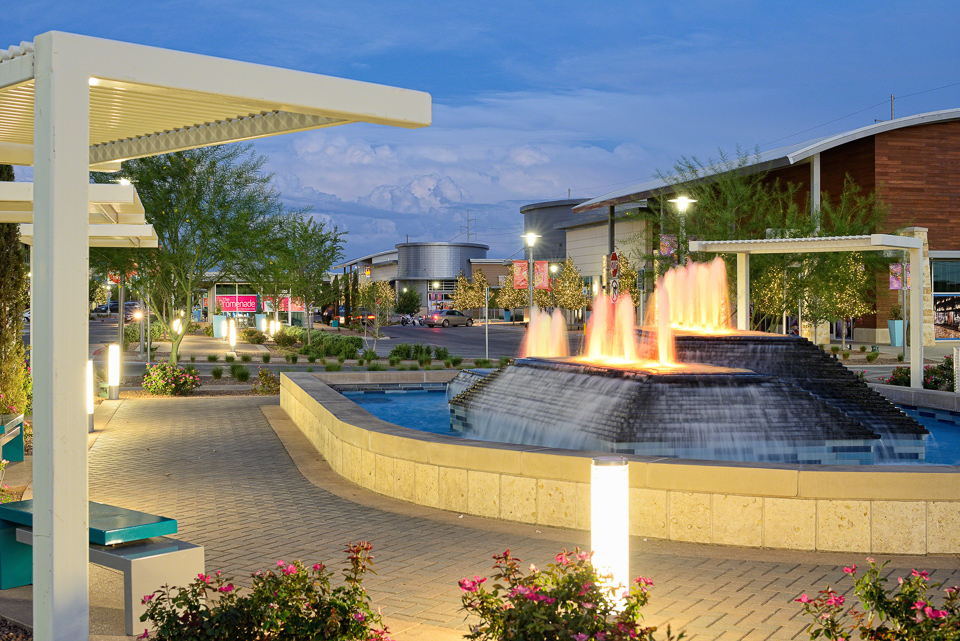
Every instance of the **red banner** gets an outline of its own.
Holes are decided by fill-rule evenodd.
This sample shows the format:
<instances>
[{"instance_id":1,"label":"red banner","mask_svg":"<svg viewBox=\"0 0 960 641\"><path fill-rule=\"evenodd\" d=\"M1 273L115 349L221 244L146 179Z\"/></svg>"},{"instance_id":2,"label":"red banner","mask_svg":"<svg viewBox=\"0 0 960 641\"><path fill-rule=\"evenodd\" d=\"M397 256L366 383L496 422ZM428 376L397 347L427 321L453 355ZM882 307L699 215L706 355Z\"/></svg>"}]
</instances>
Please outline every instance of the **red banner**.
<instances>
[{"instance_id":1,"label":"red banner","mask_svg":"<svg viewBox=\"0 0 960 641\"><path fill-rule=\"evenodd\" d=\"M257 295L223 295L216 298L218 304L222 312L256 312L257 308Z\"/></svg>"},{"instance_id":2,"label":"red banner","mask_svg":"<svg viewBox=\"0 0 960 641\"><path fill-rule=\"evenodd\" d=\"M273 297L263 296L264 306L264 313L273 313ZM304 312L304 305L303 301L299 299L295 299L291 311L296 312ZM284 312L288 311L289 305L289 297L282 297L279 302L279 311Z\"/></svg>"},{"instance_id":3,"label":"red banner","mask_svg":"<svg viewBox=\"0 0 960 641\"><path fill-rule=\"evenodd\" d=\"M549 261L534 261L534 288L536 289L551 290L551 283L549 277Z\"/></svg>"},{"instance_id":4,"label":"red banner","mask_svg":"<svg viewBox=\"0 0 960 641\"><path fill-rule=\"evenodd\" d=\"M514 260L513 264L514 270L513 272L514 276L513 285L514 289L527 289L528 287L527 275L528 269L528 265L527 261Z\"/></svg>"}]
</instances>

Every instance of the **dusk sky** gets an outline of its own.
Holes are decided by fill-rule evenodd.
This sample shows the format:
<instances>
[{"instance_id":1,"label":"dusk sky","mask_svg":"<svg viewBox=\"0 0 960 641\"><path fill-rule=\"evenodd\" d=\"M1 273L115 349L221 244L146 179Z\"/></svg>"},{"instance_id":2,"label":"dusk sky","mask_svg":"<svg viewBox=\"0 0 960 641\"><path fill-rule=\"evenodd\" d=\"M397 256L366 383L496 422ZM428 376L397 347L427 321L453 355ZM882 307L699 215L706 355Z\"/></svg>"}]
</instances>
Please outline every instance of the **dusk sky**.
<instances>
[{"instance_id":1,"label":"dusk sky","mask_svg":"<svg viewBox=\"0 0 960 641\"><path fill-rule=\"evenodd\" d=\"M202 0L108 3L37 0L5 6L0 19L0 49L52 29L427 91L433 97L433 126L413 131L372 125L350 125L257 141L254 149L267 156L276 187L290 207L310 207L315 216L347 232L347 258L390 249L398 242L466 240L467 211L473 220L470 240L490 245L490 258L521 256L522 205L559 198L599 196L666 172L680 155L707 158L741 148L766 150L852 129L890 117L890 94L896 94L896 117L960 106L960 5L953 2L670 2L368 2L207 2ZM18 167L18 179L30 175Z\"/></svg>"}]
</instances>

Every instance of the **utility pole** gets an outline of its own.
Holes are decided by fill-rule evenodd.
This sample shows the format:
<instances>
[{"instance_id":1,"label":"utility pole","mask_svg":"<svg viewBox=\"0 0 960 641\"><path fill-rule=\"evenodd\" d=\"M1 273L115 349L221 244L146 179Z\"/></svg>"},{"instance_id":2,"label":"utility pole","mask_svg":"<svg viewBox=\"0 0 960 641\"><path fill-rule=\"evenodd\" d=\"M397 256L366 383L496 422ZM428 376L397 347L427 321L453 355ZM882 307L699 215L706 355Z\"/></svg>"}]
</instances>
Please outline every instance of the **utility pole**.
<instances>
[{"instance_id":1,"label":"utility pole","mask_svg":"<svg viewBox=\"0 0 960 641\"><path fill-rule=\"evenodd\" d=\"M470 232L471 227L471 223L477 221L477 219L471 219L469 215L469 209L466 210L467 218L467 222L466 226L460 226L460 229L463 230L465 229L467 233L467 242L470 242L471 233L476 237L476 232Z\"/></svg>"},{"instance_id":2,"label":"utility pole","mask_svg":"<svg viewBox=\"0 0 960 641\"><path fill-rule=\"evenodd\" d=\"M891 94L890 99L890 119L893 120L894 118L894 94Z\"/></svg>"}]
</instances>

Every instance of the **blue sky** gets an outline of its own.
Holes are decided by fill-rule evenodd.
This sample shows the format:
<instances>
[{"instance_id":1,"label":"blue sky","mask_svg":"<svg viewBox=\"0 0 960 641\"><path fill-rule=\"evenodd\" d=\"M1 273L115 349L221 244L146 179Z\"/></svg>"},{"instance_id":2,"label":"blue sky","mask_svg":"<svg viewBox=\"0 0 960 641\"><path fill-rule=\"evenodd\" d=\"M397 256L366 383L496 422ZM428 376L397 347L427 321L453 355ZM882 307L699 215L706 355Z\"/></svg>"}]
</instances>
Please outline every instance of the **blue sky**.
<instances>
[{"instance_id":1,"label":"blue sky","mask_svg":"<svg viewBox=\"0 0 960 641\"><path fill-rule=\"evenodd\" d=\"M564 197L596 197L668 170L680 155L706 158L741 147L769 149L851 129L889 118L889 95L896 94L896 116L960 107L960 5L950 2L693 2L530 2L438 3L353 0L349 3L288 0L282 3L185 1L108 3L36 1L5 6L0 24L0 48L54 29L423 90L433 95L433 127L410 131L370 125L351 125L255 142L284 198L292 207L310 207L315 216L346 231L348 258L388 249L398 242L464 240L468 210L477 241L491 245L490 257L508 257L521 249L522 205Z\"/></svg>"}]
</instances>

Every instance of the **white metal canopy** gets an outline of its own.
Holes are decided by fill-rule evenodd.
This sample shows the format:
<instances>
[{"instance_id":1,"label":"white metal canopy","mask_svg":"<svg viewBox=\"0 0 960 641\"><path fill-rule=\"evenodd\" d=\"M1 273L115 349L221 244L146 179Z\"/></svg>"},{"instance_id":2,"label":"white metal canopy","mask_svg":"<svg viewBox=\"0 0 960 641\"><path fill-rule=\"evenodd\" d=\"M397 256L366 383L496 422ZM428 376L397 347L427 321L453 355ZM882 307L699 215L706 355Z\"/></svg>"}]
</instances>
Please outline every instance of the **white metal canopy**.
<instances>
[{"instance_id":1,"label":"white metal canopy","mask_svg":"<svg viewBox=\"0 0 960 641\"><path fill-rule=\"evenodd\" d=\"M88 220L90 224L145 224L145 211L135 187L131 184L88 184ZM26 182L0 182L0 223L33 223L34 184Z\"/></svg>"},{"instance_id":2,"label":"white metal canopy","mask_svg":"<svg viewBox=\"0 0 960 641\"><path fill-rule=\"evenodd\" d=\"M824 252L906 251L910 254L910 273L914 275L910 284L910 349L911 387L922 388L923 366L923 313L922 298L923 288L922 251L923 239L885 234L872 235L751 240L689 241L689 252L720 253L735 253L737 257L737 310L748 310L750 302L749 259L750 254L784 254ZM738 329L748 330L748 314L738 313Z\"/></svg>"},{"instance_id":3,"label":"white metal canopy","mask_svg":"<svg viewBox=\"0 0 960 641\"><path fill-rule=\"evenodd\" d=\"M198 147L355 122L414 128L431 124L431 98L427 93L57 32L49 32L0 52L0 163L34 165L34 319L33 323L34 425L34 639L71 641L89 638L87 558L88 554L87 427L83 373L87 356L87 284L89 216L89 168L116 170L118 161Z\"/></svg>"}]
</instances>

